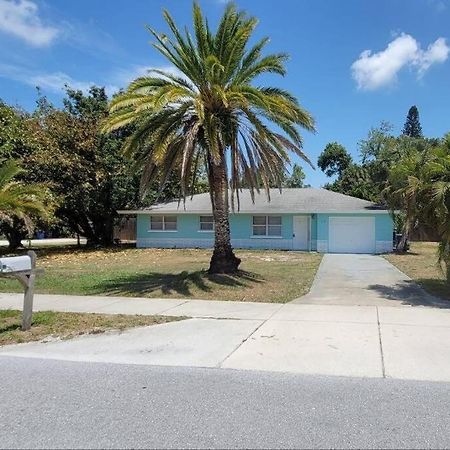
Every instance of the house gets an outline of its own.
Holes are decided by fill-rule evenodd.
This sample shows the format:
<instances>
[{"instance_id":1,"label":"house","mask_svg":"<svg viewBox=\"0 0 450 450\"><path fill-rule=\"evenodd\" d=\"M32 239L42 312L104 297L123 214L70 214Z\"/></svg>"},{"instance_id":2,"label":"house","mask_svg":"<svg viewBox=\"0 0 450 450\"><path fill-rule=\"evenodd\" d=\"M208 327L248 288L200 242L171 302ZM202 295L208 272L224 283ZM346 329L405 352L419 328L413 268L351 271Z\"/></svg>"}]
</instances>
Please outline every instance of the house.
<instances>
[{"instance_id":1,"label":"house","mask_svg":"<svg viewBox=\"0 0 450 450\"><path fill-rule=\"evenodd\" d=\"M236 248L298 250L336 253L380 253L392 251L393 243L393 220L388 210L370 202L324 189L307 188L282 189L271 189L269 202L264 192L257 194L253 203L248 189L240 192L240 207L230 214L232 245ZM214 236L214 226L209 192L186 199L185 203L176 201L157 204L145 209L119 211L120 214L137 216L137 228L136 239L137 247L174 248L213 248Z\"/></svg>"}]
</instances>

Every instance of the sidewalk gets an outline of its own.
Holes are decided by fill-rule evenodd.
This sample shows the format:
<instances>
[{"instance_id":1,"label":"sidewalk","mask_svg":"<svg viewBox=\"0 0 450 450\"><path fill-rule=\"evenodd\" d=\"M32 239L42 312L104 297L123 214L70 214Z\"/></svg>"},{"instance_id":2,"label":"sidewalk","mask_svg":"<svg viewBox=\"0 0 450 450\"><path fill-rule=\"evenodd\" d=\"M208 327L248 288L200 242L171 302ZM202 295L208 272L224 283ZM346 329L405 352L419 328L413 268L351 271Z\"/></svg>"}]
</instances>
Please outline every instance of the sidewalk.
<instances>
[{"instance_id":1,"label":"sidewalk","mask_svg":"<svg viewBox=\"0 0 450 450\"><path fill-rule=\"evenodd\" d=\"M195 300L140 299L125 298L35 295L35 310L46 310L107 313L154 314L192 317L188 320L100 335L79 337L71 340L24 344L1 348L0 355L84 361L156 365L210 367L360 377L369 377L440 381L450 381L450 310L427 307L352 306L330 305L249 303ZM0 308L21 308L22 295L17 294L0 294Z\"/></svg>"}]
</instances>

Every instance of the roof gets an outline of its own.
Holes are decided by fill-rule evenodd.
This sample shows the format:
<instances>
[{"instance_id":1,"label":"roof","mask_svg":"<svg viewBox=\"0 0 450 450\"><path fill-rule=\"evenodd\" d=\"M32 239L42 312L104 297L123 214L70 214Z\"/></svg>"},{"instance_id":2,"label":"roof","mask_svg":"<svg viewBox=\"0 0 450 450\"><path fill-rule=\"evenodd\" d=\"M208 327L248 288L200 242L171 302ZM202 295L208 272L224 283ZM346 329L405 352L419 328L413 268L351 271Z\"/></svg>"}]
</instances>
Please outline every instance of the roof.
<instances>
[{"instance_id":1,"label":"roof","mask_svg":"<svg viewBox=\"0 0 450 450\"><path fill-rule=\"evenodd\" d=\"M244 189L239 192L240 206L239 211L235 200L235 213L267 214L288 213L331 213L348 212L357 213L378 212L387 213L387 209L371 202L320 188L285 188L281 192L277 189L270 189L270 202L263 191L259 194L255 193L255 200L253 204L249 189ZM209 192L188 197L185 203L177 201L156 204L150 207L137 210L120 210L119 214L197 214L211 214L212 210Z\"/></svg>"}]
</instances>

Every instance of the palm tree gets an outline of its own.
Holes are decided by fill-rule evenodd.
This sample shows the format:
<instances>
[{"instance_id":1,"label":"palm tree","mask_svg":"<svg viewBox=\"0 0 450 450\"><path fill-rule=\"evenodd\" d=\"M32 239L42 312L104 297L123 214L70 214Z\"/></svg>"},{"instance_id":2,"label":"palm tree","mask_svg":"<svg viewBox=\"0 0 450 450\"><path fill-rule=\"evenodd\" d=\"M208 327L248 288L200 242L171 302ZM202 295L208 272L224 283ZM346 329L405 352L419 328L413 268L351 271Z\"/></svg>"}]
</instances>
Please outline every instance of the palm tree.
<instances>
[{"instance_id":1,"label":"palm tree","mask_svg":"<svg viewBox=\"0 0 450 450\"><path fill-rule=\"evenodd\" d=\"M439 235L440 239L438 250L438 258L440 263L445 265L447 282L450 282L450 133L444 140L444 145L435 150L433 159L428 165L428 184L423 195L428 200L424 205L422 213L426 221L434 226Z\"/></svg>"},{"instance_id":2,"label":"palm tree","mask_svg":"<svg viewBox=\"0 0 450 450\"><path fill-rule=\"evenodd\" d=\"M198 5L194 3L193 10L194 38L187 29L182 34L168 12L164 10L164 17L172 33L172 38L148 28L156 41L153 45L176 68L176 72L154 70L147 76L139 78L130 84L127 91L113 99L110 105L110 115L104 127L105 133L131 125L135 128L125 147L125 153L134 159L138 167L143 167L142 187L143 191L155 175L160 174L164 183L173 169L180 168L181 197L185 198L192 183L191 173L197 173L198 164L204 164L208 178L215 228L215 243L209 269L210 273L231 273L238 269L240 261L234 254L230 241L229 204L239 207L239 189L242 181L250 187L252 198L259 189L257 179L262 179L263 188L269 197L269 185L281 185L281 175L290 161L289 154L294 153L309 163L303 151L299 127L314 131L314 122L310 114L302 108L295 97L285 90L273 87L260 87L252 84L257 76L271 73L285 75L286 54L261 55L269 39L265 38L249 48L249 41L257 23L255 18L248 16L229 3L215 33L211 31ZM268 128L271 123L279 132Z\"/></svg>"},{"instance_id":3,"label":"palm tree","mask_svg":"<svg viewBox=\"0 0 450 450\"><path fill-rule=\"evenodd\" d=\"M15 160L9 160L0 165L0 220L11 222L16 217L23 220L29 230L32 224L32 217L45 217L49 209L44 204L46 194L46 190L44 186L40 184L34 184L24 183L14 180L23 170Z\"/></svg>"},{"instance_id":4,"label":"palm tree","mask_svg":"<svg viewBox=\"0 0 450 450\"><path fill-rule=\"evenodd\" d=\"M383 194L392 209L402 209L405 214L403 233L404 238L399 245L399 249L404 251L405 240L413 229L416 223L426 224L437 232L440 240L438 250L438 261L446 266L447 279L450 283L450 135L448 135L441 146L432 148L425 151L409 155L400 160L398 164L391 169L388 185Z\"/></svg>"}]
</instances>

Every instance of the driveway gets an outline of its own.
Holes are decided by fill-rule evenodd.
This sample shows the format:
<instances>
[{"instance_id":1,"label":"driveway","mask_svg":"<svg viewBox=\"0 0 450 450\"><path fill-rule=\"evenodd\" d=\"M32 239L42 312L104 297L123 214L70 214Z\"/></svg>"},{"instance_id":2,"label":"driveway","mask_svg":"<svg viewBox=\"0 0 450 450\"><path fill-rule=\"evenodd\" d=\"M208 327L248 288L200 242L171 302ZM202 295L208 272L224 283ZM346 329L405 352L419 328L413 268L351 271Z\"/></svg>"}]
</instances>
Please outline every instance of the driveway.
<instances>
[{"instance_id":1,"label":"driveway","mask_svg":"<svg viewBox=\"0 0 450 450\"><path fill-rule=\"evenodd\" d=\"M438 299L428 294L410 278L382 257L373 255L345 254L325 254L315 278L309 294L295 300L290 303L325 305L390 306L397 306L406 305L419 306L450 307L450 303Z\"/></svg>"}]
</instances>

